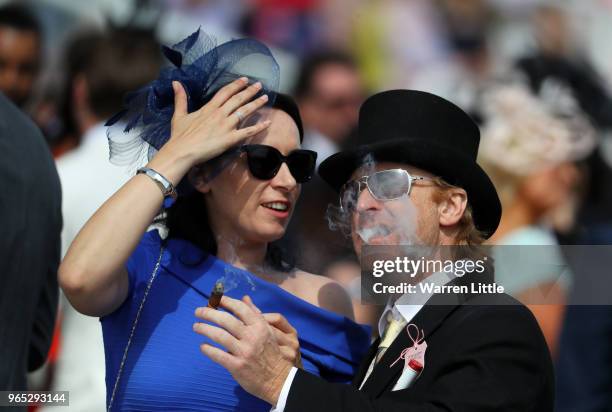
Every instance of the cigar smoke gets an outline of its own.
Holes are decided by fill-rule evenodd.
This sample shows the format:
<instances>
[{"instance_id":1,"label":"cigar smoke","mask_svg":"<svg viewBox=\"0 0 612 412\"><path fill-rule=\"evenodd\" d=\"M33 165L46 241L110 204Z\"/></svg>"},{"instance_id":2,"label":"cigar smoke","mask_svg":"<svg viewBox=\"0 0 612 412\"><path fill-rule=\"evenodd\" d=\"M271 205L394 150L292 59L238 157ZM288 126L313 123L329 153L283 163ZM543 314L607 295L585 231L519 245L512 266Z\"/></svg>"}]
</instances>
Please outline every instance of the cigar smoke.
<instances>
[{"instance_id":1,"label":"cigar smoke","mask_svg":"<svg viewBox=\"0 0 612 412\"><path fill-rule=\"evenodd\" d=\"M251 278L241 270L233 266L239 261L236 252L236 246L244 242L240 239L232 239L228 242L229 246L228 251L229 252L225 258L226 263L228 263L224 270L224 275L216 281L217 283L222 282L225 294L239 286L246 285L252 292L257 288Z\"/></svg>"}]
</instances>

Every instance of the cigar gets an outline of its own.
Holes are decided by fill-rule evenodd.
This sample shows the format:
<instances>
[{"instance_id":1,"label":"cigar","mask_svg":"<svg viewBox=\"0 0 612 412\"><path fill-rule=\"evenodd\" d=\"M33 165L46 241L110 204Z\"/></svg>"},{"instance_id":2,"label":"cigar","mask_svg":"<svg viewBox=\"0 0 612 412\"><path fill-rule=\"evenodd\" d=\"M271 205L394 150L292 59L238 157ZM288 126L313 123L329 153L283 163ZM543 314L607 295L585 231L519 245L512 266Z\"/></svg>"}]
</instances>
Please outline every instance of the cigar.
<instances>
[{"instance_id":1,"label":"cigar","mask_svg":"<svg viewBox=\"0 0 612 412\"><path fill-rule=\"evenodd\" d=\"M218 309L219 305L220 305L220 301L224 293L224 287L222 282L218 281L219 282L216 282L207 305L209 308Z\"/></svg>"}]
</instances>

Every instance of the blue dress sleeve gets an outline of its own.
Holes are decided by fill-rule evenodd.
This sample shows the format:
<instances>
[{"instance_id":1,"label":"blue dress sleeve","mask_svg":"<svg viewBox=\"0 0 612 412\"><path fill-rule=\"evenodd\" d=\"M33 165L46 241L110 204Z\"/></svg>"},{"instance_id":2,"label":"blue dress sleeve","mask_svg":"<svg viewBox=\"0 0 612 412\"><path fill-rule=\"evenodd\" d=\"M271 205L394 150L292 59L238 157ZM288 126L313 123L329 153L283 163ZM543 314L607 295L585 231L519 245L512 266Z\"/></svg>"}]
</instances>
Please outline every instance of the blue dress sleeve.
<instances>
[{"instance_id":1,"label":"blue dress sleeve","mask_svg":"<svg viewBox=\"0 0 612 412\"><path fill-rule=\"evenodd\" d=\"M134 251L128 259L125 266L128 273L129 285L127 300L132 298L135 289L142 285L147 283L151 275L160 253L161 245L161 238L157 230L152 230L145 233Z\"/></svg>"}]
</instances>

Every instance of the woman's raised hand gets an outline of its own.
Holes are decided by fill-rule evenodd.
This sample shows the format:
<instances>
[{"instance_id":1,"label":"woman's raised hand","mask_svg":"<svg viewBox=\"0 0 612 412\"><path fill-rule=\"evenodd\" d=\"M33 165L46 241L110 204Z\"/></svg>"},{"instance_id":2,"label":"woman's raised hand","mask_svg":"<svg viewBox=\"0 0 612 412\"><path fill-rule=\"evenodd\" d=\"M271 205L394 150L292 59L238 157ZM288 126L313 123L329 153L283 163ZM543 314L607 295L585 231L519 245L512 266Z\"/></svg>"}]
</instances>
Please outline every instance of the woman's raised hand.
<instances>
[{"instance_id":1,"label":"woman's raised hand","mask_svg":"<svg viewBox=\"0 0 612 412\"><path fill-rule=\"evenodd\" d=\"M248 78L240 78L220 89L208 103L198 110L192 113L188 113L186 93L180 82L174 81L173 86L175 97L175 108L171 125L171 137L162 150L171 151L177 156L188 159L191 166L204 162L221 154L231 147L269 127L270 120L262 121L248 127L238 129L239 122L263 106L268 101L268 96L264 95L254 100L251 99L261 90L262 84L258 82L248 86Z\"/></svg>"}]
</instances>

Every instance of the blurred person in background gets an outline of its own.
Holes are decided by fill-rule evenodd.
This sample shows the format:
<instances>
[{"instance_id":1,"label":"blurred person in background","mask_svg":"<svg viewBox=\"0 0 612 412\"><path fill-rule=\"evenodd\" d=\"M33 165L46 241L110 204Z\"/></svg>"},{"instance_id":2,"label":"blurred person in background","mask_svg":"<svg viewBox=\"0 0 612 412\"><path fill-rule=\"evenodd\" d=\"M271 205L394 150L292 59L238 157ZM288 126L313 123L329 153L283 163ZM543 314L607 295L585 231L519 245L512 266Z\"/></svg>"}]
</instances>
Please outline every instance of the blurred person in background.
<instances>
[{"instance_id":1,"label":"blurred person in background","mask_svg":"<svg viewBox=\"0 0 612 412\"><path fill-rule=\"evenodd\" d=\"M103 34L87 34L73 43L72 77L69 82L70 100L68 105L69 117L74 124L73 128L80 146L61 157L57 163L64 194L64 214L65 218L62 249L64 253L82 226L99 206L130 177L127 171L110 163L108 159L108 141L104 122L121 108L124 97L128 92L143 86L156 77L162 65L162 58L159 45L150 29L128 28L115 28Z\"/></svg>"},{"instance_id":2,"label":"blurred person in background","mask_svg":"<svg viewBox=\"0 0 612 412\"><path fill-rule=\"evenodd\" d=\"M405 87L412 77L431 71L432 67L437 67L441 63L446 63L449 50L444 23L438 2L426 0L334 0L327 5L327 31L339 30L340 34L326 34L332 44L338 44L338 37L344 37L342 48L354 52L368 88L372 90L389 89ZM346 10L357 10L347 15Z\"/></svg>"},{"instance_id":3,"label":"blurred person in background","mask_svg":"<svg viewBox=\"0 0 612 412\"><path fill-rule=\"evenodd\" d=\"M324 45L323 32L323 21L321 8L322 0L253 0L249 3L250 8L243 17L242 30L245 34L259 39L270 45L290 52L298 56L305 56L314 52Z\"/></svg>"},{"instance_id":4,"label":"blurred person in background","mask_svg":"<svg viewBox=\"0 0 612 412\"><path fill-rule=\"evenodd\" d=\"M30 10L23 5L14 3L0 6L0 90L20 108L25 109L33 94L42 59L42 34L40 25Z\"/></svg>"},{"instance_id":5,"label":"blurred person in background","mask_svg":"<svg viewBox=\"0 0 612 412\"><path fill-rule=\"evenodd\" d=\"M68 77L67 94L69 100L65 106L65 115L76 142L80 142L78 146L58 159L57 166L63 190L63 204L64 228L62 234L62 255L64 255L80 229L97 209L131 177L128 171L109 162L107 134L103 122L121 108L124 95L129 91L138 89L156 77L162 64L160 47L150 30L131 28L114 28L105 33L85 33L73 39L67 54ZM71 394L69 410L80 411L105 411L105 367L102 334L99 319L81 315L64 298L62 302L61 347L53 383L53 390L68 390Z\"/></svg>"},{"instance_id":6,"label":"blurred person in background","mask_svg":"<svg viewBox=\"0 0 612 412\"><path fill-rule=\"evenodd\" d=\"M319 162L340 150L350 134L357 125L359 108L365 96L364 85L355 62L350 55L340 52L329 51L308 56L303 62L296 80L293 93L298 103L303 118L305 131L304 147L317 152Z\"/></svg>"},{"instance_id":7,"label":"blurred person in background","mask_svg":"<svg viewBox=\"0 0 612 412\"><path fill-rule=\"evenodd\" d=\"M571 31L570 26L570 20L563 8L557 5L549 4L545 4L535 9L532 15L532 25L537 49L540 54L545 56L568 57L573 57L577 51L576 46L576 40Z\"/></svg>"},{"instance_id":8,"label":"blurred person in background","mask_svg":"<svg viewBox=\"0 0 612 412\"><path fill-rule=\"evenodd\" d=\"M0 198L0 215L2 230L0 243L0 391L27 391L26 372L35 370L43 365L51 344L56 314L58 294L57 273L60 258L61 206L61 193L59 179L50 153L42 134L24 114L4 96L0 93Z\"/></svg>"},{"instance_id":9,"label":"blurred person in background","mask_svg":"<svg viewBox=\"0 0 612 412\"><path fill-rule=\"evenodd\" d=\"M65 43L63 53L59 62L61 79L57 94L48 100L48 119L39 118L39 124L47 125L47 131L46 136L49 141L53 155L56 159L79 146L81 140L91 126L88 122L83 122L80 114L87 109L77 107L84 102L82 96L75 96L76 84L83 81L83 76L86 66L91 62L91 57L96 51L95 45L103 38L104 34L100 28L95 30L82 30L72 34Z\"/></svg>"},{"instance_id":10,"label":"blurred person in background","mask_svg":"<svg viewBox=\"0 0 612 412\"><path fill-rule=\"evenodd\" d=\"M582 112L586 115L597 129L597 147L586 160L587 178L585 199L577 213L576 222L572 225L558 228L564 243L584 244L590 236L612 239L612 193L609 183L612 179L612 156L606 154L605 145L610 146L610 130L612 130L612 100L605 81L578 47L576 36L570 29L570 18L561 7L550 5L538 9L534 15L534 36L536 40L536 50L516 60L516 68L525 75L532 90L539 94L548 90L561 89L573 96Z\"/></svg>"},{"instance_id":11,"label":"blurred person in background","mask_svg":"<svg viewBox=\"0 0 612 412\"><path fill-rule=\"evenodd\" d=\"M486 92L482 101L484 118L482 142L479 156L482 164L496 186L503 206L503 213L499 227L489 241L495 245L518 245L559 246L554 231L547 219L559 208L572 201L573 195L581 181L581 175L574 162L584 158L590 153L595 144L594 130L571 96L559 90L549 90L543 95L533 95L527 86L516 84L493 87ZM517 267L521 262L505 260L507 255L494 254L496 261L496 279L504 286L505 290L527 305L536 317L553 355L557 353L557 343L563 318L564 307L571 281L569 274L562 269L566 264L558 247L542 248L539 253L546 254L546 268L535 265ZM547 291L546 302L534 301L533 295L542 289Z\"/></svg>"},{"instance_id":12,"label":"blurred person in background","mask_svg":"<svg viewBox=\"0 0 612 412\"><path fill-rule=\"evenodd\" d=\"M481 95L488 85L507 72L507 65L500 53L495 50L491 37L494 25L494 10L490 3L484 0L444 0L439 2L438 12L446 47L446 56L423 67L423 69L406 77L409 87L433 92L467 108L473 116Z\"/></svg>"},{"instance_id":13,"label":"blurred person in background","mask_svg":"<svg viewBox=\"0 0 612 412\"><path fill-rule=\"evenodd\" d=\"M606 145L610 146L612 122L612 98L604 80L577 44L577 33L570 30L572 16L565 13L563 8L551 5L540 8L534 16L534 26L538 48L517 61L517 67L525 73L533 90L539 92L553 84L565 89L573 94L584 112L595 126L598 134L598 147L587 159L584 165L587 178L584 184L585 193L573 224L566 227L559 227L557 234L563 243L571 245L612 245L612 156L606 153ZM612 410L612 306L600 306L593 296L594 291L609 291L609 258L600 253L609 254L608 250L597 246L589 248L584 257L576 256L569 245L566 255L574 278L568 298L568 302L559 340L556 374L556 412L587 412Z\"/></svg>"},{"instance_id":14,"label":"blurred person in background","mask_svg":"<svg viewBox=\"0 0 612 412\"><path fill-rule=\"evenodd\" d=\"M208 0L204 1L184 0L163 0L149 3L160 7L159 21L157 25L157 32L160 40L166 43L174 43L187 36L193 31L193 27L204 27L208 33L213 34L220 41L225 41L236 37L240 32L240 24L246 9L252 0Z\"/></svg>"},{"instance_id":15,"label":"blurred person in background","mask_svg":"<svg viewBox=\"0 0 612 412\"><path fill-rule=\"evenodd\" d=\"M309 55L304 61L298 74L293 93L297 100L304 123L304 140L303 147L318 153L317 161L324 159L340 150L350 139L350 134L356 127L360 105L365 95L364 86L355 62L351 56L341 52L331 51ZM347 240L341 233L330 230L328 223L324 216L328 205L335 203L337 196L316 174L309 183L303 187L300 199L288 228L284 241L288 244L287 248L295 250L298 264L306 270L316 273L324 274L327 266L336 260L348 258L356 262L354 255Z\"/></svg>"}]
</instances>

